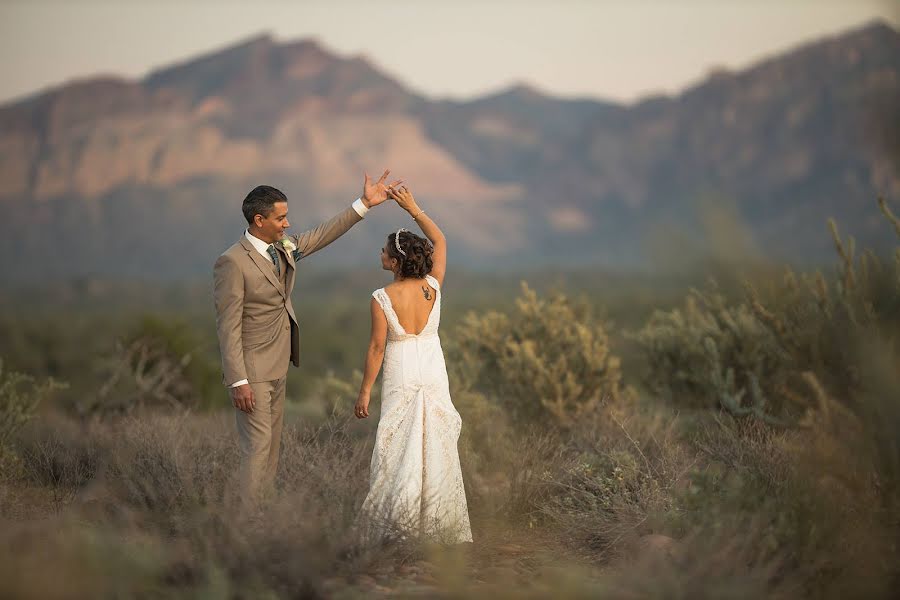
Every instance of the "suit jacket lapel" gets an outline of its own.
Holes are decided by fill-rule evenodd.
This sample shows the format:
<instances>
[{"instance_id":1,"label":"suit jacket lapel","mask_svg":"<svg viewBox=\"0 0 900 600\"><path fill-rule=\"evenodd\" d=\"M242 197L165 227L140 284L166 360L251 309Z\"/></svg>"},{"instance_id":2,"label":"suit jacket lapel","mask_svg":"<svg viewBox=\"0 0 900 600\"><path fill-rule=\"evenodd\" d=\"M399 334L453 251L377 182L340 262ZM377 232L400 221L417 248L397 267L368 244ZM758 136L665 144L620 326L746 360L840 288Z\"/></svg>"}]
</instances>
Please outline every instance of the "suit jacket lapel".
<instances>
[{"instance_id":1,"label":"suit jacket lapel","mask_svg":"<svg viewBox=\"0 0 900 600\"><path fill-rule=\"evenodd\" d=\"M245 236L242 236L240 240L241 244L248 253L249 257L263 273L270 282L282 296L286 296L286 293L274 272L272 261L262 257Z\"/></svg>"}]
</instances>

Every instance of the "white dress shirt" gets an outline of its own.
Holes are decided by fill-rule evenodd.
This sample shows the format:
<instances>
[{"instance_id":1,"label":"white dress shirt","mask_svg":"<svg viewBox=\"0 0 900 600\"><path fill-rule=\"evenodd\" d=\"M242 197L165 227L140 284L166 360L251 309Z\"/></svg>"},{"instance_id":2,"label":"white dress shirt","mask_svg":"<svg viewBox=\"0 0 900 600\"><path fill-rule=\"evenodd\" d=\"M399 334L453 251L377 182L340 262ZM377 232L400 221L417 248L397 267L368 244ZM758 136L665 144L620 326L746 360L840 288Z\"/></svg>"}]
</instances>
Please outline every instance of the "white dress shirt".
<instances>
[{"instance_id":1,"label":"white dress shirt","mask_svg":"<svg viewBox=\"0 0 900 600\"><path fill-rule=\"evenodd\" d=\"M267 260L271 262L272 258L268 252L268 248L270 244L252 235L247 228L245 231L245 236L259 253ZM360 197L352 203L352 207L363 219L369 209L365 206ZM247 379L243 379L233 383L230 387L237 387L249 383Z\"/></svg>"}]
</instances>

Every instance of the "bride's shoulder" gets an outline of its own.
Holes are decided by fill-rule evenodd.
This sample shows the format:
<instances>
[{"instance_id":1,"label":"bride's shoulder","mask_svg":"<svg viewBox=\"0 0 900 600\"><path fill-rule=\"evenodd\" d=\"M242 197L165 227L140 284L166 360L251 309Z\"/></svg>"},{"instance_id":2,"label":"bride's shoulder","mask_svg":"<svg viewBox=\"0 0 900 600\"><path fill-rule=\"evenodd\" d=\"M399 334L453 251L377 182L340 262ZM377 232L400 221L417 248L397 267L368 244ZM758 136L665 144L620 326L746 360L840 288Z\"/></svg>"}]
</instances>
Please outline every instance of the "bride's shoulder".
<instances>
[{"instance_id":1,"label":"bride's shoulder","mask_svg":"<svg viewBox=\"0 0 900 600\"><path fill-rule=\"evenodd\" d=\"M399 294L401 295L410 289L416 287L414 279L405 279L404 280L394 281L385 286L382 289L395 295Z\"/></svg>"},{"instance_id":2,"label":"bride's shoulder","mask_svg":"<svg viewBox=\"0 0 900 600\"><path fill-rule=\"evenodd\" d=\"M375 301L383 310L387 311L387 306L390 302L390 300L386 293L384 288L378 288L371 293L371 299Z\"/></svg>"}]
</instances>

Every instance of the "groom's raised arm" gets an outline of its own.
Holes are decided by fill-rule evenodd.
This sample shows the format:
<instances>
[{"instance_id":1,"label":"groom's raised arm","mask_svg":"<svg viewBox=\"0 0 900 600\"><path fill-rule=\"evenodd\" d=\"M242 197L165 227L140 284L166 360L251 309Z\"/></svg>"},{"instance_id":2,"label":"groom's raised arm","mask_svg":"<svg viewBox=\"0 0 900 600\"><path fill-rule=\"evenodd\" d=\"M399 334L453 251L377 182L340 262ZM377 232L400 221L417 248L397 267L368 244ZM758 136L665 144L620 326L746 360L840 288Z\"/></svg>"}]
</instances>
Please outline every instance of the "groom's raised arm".
<instances>
[{"instance_id":1,"label":"groom's raised arm","mask_svg":"<svg viewBox=\"0 0 900 600\"><path fill-rule=\"evenodd\" d=\"M244 296L244 285L243 276L238 266L231 257L223 254L217 260L214 267L214 296L217 332L222 360L222 367L226 386L230 386L238 381L248 379L244 362L242 343L242 320Z\"/></svg>"},{"instance_id":2,"label":"groom's raised arm","mask_svg":"<svg viewBox=\"0 0 900 600\"><path fill-rule=\"evenodd\" d=\"M294 253L295 259L303 258L326 246L348 231L352 226L362 220L370 208L382 203L387 200L387 193L389 188L400 184L403 180L398 180L387 186L386 181L390 171L386 169L378 180L373 182L366 172L364 176L363 193L351 206L324 223L297 236L289 235L297 247Z\"/></svg>"},{"instance_id":3,"label":"groom's raised arm","mask_svg":"<svg viewBox=\"0 0 900 600\"><path fill-rule=\"evenodd\" d=\"M289 235L295 243L300 258L304 258L320 249L325 247L345 233L354 225L362 220L368 209L361 199L357 199L353 204L334 217L312 229L303 232L297 236Z\"/></svg>"}]
</instances>

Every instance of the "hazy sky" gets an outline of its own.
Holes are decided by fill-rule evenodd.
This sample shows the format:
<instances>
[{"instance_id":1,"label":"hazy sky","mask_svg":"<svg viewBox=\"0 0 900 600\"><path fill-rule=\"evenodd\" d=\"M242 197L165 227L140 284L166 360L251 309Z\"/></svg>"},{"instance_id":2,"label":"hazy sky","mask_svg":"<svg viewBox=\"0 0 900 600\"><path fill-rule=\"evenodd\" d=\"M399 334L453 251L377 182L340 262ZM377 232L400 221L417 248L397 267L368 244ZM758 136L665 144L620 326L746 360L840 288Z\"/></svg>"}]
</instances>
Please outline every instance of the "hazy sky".
<instances>
[{"instance_id":1,"label":"hazy sky","mask_svg":"<svg viewBox=\"0 0 900 600\"><path fill-rule=\"evenodd\" d=\"M0 0L0 101L18 97L67 80L103 73L139 77L152 69L268 31L281 41L313 36L340 55L364 54L390 75L419 92L435 97L469 98L523 81L555 95L579 95L627 101L655 92L675 92L703 77L712 66L738 68L822 35L839 32L879 18L900 27L900 0L632 0L628 2L559 0L551 1L376 1L326 0L262 2L147 1L65 2Z\"/></svg>"}]
</instances>

